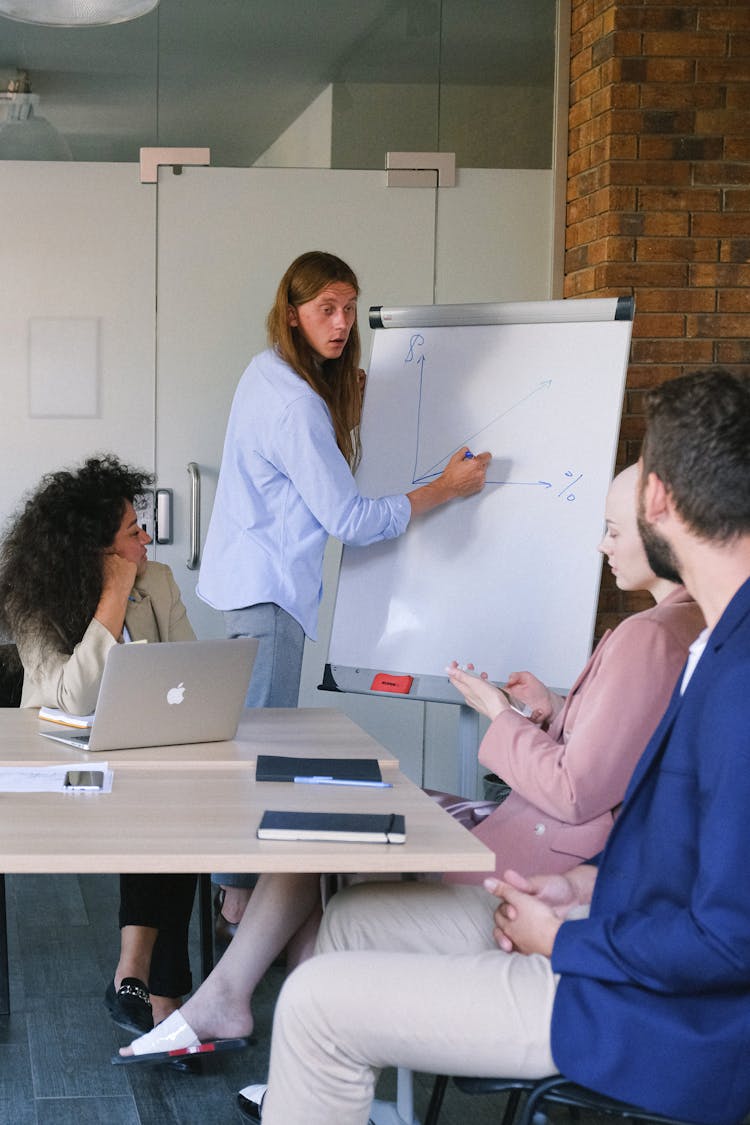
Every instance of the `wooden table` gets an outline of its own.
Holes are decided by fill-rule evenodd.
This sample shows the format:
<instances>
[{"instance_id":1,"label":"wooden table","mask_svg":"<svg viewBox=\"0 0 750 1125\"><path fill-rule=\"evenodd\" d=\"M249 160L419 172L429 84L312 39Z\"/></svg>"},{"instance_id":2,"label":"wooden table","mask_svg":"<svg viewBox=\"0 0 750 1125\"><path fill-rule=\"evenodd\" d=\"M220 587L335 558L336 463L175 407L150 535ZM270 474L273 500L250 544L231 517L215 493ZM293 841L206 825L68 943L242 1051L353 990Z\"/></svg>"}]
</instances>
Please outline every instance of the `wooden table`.
<instances>
[{"instance_id":1,"label":"wooden table","mask_svg":"<svg viewBox=\"0 0 750 1125\"><path fill-rule=\"evenodd\" d=\"M258 753L320 757L356 757L377 758L382 766L397 766L399 760L343 713L332 708L252 709L243 712L235 739L230 741L112 751L92 754L40 737L39 730L59 731L60 727L50 723L40 723L36 709L0 708L0 765L50 765L70 760L93 765L105 758L117 770L133 765L154 769L188 765L201 769L218 765L228 768L254 768Z\"/></svg>"},{"instance_id":2,"label":"wooden table","mask_svg":"<svg viewBox=\"0 0 750 1125\"><path fill-rule=\"evenodd\" d=\"M444 870L494 870L494 855L400 772L396 760L348 717L330 708L247 711L234 741L89 754L40 737L36 711L0 710L0 765L107 762L115 774L112 793L0 793L0 870L4 873L81 873L198 872L200 876L202 971L210 970L212 942L209 872L222 870L263 872L437 872ZM404 845L259 841L254 833L265 809L296 809L404 813L408 839ZM377 757L392 788L338 787L255 782L255 761L259 752L329 757ZM9 1011L4 885L0 888L0 1014Z\"/></svg>"}]
</instances>

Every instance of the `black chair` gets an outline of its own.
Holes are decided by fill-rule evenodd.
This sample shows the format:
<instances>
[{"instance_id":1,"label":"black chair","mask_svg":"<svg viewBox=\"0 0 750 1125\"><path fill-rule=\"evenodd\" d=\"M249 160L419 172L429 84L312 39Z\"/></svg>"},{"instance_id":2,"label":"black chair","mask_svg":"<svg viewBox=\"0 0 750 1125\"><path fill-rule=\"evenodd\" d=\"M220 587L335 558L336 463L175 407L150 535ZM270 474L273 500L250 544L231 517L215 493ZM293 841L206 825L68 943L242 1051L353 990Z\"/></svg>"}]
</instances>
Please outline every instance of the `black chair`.
<instances>
[{"instance_id":1,"label":"black chair","mask_svg":"<svg viewBox=\"0 0 750 1125\"><path fill-rule=\"evenodd\" d=\"M16 644L0 644L0 707L20 707L23 682L23 668L18 655ZM9 1000L9 979L5 874L0 872L0 1015L7 1015L10 1009Z\"/></svg>"},{"instance_id":2,"label":"black chair","mask_svg":"<svg viewBox=\"0 0 750 1125\"><path fill-rule=\"evenodd\" d=\"M655 1125L686 1125L684 1120L662 1115L597 1093L575 1083L558 1074L539 1079L453 1077L455 1086L466 1094L475 1095L507 1092L509 1096L504 1108L501 1125L532 1125L535 1113L541 1112L546 1103L562 1105L575 1110L590 1110L597 1114L655 1123ZM437 1076L423 1125L436 1125L449 1079L445 1076Z\"/></svg>"},{"instance_id":3,"label":"black chair","mask_svg":"<svg viewBox=\"0 0 750 1125\"><path fill-rule=\"evenodd\" d=\"M23 680L23 668L17 652L16 644L0 644L0 707L20 707Z\"/></svg>"}]
</instances>

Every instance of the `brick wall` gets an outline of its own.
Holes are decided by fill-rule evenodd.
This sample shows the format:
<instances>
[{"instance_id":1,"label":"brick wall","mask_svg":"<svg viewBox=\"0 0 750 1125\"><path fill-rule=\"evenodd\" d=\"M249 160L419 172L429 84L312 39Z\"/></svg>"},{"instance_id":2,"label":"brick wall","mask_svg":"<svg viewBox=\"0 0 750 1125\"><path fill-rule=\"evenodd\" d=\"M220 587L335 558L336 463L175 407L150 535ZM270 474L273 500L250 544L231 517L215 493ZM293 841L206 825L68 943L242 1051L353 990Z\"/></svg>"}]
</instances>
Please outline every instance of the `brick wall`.
<instances>
[{"instance_id":1,"label":"brick wall","mask_svg":"<svg viewBox=\"0 0 750 1125\"><path fill-rule=\"evenodd\" d=\"M750 0L572 0L568 179L565 274L565 297L635 295L636 313L618 453L618 466L636 460L643 431L643 389L690 370L718 363L750 374ZM597 634L649 600L640 595L620 595L607 573L603 580Z\"/></svg>"}]
</instances>

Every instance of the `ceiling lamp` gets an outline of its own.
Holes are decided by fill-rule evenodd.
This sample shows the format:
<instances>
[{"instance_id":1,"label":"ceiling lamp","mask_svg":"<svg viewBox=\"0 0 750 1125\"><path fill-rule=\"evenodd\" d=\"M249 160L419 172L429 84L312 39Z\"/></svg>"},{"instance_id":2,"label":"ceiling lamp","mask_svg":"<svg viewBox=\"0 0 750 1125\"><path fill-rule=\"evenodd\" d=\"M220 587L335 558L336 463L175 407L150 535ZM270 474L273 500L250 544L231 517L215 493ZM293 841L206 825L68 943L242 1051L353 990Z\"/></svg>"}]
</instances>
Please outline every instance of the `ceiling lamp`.
<instances>
[{"instance_id":1,"label":"ceiling lamp","mask_svg":"<svg viewBox=\"0 0 750 1125\"><path fill-rule=\"evenodd\" d=\"M155 8L160 0L0 0L0 16L35 24L58 27L101 26L116 24L139 18Z\"/></svg>"},{"instance_id":2,"label":"ceiling lamp","mask_svg":"<svg viewBox=\"0 0 750 1125\"><path fill-rule=\"evenodd\" d=\"M34 113L40 100L38 95L32 93L28 72L19 70L16 77L9 82L7 92L0 92L0 160L72 160L72 154L66 140L45 118ZM3 108L6 116L2 121Z\"/></svg>"}]
</instances>

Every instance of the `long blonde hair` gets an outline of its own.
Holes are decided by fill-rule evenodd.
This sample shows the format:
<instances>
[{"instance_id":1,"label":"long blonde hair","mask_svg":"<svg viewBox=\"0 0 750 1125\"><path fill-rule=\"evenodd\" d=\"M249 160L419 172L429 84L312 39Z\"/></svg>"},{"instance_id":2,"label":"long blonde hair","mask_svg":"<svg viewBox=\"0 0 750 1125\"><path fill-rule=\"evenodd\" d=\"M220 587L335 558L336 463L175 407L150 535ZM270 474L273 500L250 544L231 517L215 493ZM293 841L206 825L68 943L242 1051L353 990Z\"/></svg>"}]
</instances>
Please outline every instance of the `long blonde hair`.
<instances>
[{"instance_id":1,"label":"long blonde hair","mask_svg":"<svg viewBox=\"0 0 750 1125\"><path fill-rule=\"evenodd\" d=\"M292 262L279 283L274 304L267 318L268 341L279 355L324 400L330 411L338 447L352 469L356 469L361 453L359 428L362 400L359 371L360 341L356 317L341 357L320 362L300 329L289 323L289 310L314 299L327 285L337 282L349 285L359 294L359 284L353 271L342 259L323 251L311 251L301 255Z\"/></svg>"}]
</instances>

